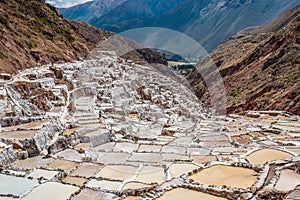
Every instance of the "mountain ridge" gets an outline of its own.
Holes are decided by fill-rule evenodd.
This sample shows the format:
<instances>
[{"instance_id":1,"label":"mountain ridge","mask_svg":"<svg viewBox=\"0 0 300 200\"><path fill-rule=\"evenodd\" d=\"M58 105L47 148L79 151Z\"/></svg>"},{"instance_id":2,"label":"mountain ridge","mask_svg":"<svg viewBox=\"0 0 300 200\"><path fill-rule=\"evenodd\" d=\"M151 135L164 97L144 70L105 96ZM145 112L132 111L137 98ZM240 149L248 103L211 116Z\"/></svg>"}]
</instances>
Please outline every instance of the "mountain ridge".
<instances>
[{"instance_id":1,"label":"mountain ridge","mask_svg":"<svg viewBox=\"0 0 300 200\"><path fill-rule=\"evenodd\" d=\"M215 48L220 43L229 38L242 29L252 26L257 26L262 25L274 19L288 9L300 3L300 0L285 1L277 0L258 1L250 0L228 0L224 1L216 0L209 1L209 0L200 1L186 0L179 0L173 1L167 0L159 1L160 4L154 6L152 3L157 1L150 0L141 2L137 0L127 0L127 1L111 10L111 11L98 18L96 17L88 22L99 28L119 33L130 29L142 27L159 27L171 29L184 33L196 40L209 52ZM169 2L173 2L172 6Z\"/></svg>"},{"instance_id":2,"label":"mountain ridge","mask_svg":"<svg viewBox=\"0 0 300 200\"><path fill-rule=\"evenodd\" d=\"M82 21L88 22L94 17L99 17L108 12L112 9L126 1L127 0L94 0L96 1L91 1L77 5L73 6L69 8L57 8L60 12L65 18L69 18Z\"/></svg>"},{"instance_id":3,"label":"mountain ridge","mask_svg":"<svg viewBox=\"0 0 300 200\"><path fill-rule=\"evenodd\" d=\"M299 5L284 13L277 19L261 27L254 28L250 32L244 31L220 45L211 53L211 57L215 62L224 81L227 95L227 111L230 113L239 113L248 110L283 110L298 114L300 113L300 43L300 37L299 33L300 27L300 7ZM200 74L194 71L188 78L197 96L209 105L209 95L206 87Z\"/></svg>"}]
</instances>

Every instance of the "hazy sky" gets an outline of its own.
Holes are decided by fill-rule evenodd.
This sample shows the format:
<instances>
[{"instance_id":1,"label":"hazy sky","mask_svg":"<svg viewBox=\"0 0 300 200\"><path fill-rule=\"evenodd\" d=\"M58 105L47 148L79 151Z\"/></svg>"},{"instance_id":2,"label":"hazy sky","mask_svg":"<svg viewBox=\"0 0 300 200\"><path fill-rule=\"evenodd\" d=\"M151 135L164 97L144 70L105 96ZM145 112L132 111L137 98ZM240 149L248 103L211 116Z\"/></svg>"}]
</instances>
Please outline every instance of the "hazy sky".
<instances>
[{"instance_id":1,"label":"hazy sky","mask_svg":"<svg viewBox=\"0 0 300 200\"><path fill-rule=\"evenodd\" d=\"M51 4L57 7L70 7L75 5L78 4L90 1L92 0L46 0L46 2Z\"/></svg>"}]
</instances>

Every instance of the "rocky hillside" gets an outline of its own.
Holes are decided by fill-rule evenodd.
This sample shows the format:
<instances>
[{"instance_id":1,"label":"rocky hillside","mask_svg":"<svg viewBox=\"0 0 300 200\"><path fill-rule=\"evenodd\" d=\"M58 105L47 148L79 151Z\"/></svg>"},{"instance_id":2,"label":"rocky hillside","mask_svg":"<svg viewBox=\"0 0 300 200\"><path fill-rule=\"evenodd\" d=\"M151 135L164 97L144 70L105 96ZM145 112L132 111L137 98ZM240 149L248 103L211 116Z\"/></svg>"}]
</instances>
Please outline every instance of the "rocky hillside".
<instances>
[{"instance_id":1,"label":"rocky hillside","mask_svg":"<svg viewBox=\"0 0 300 200\"><path fill-rule=\"evenodd\" d=\"M42 64L46 64L76 60L85 58L94 48L96 44L114 35L113 33L98 29L88 24L83 22L65 19L58 13L57 9L43 1L31 0L1 0L0 3L0 56L0 72L16 73L18 70ZM133 52L123 56L136 61L145 60L149 62L166 64L166 60L159 54L150 50L146 50L139 52Z\"/></svg>"},{"instance_id":2,"label":"rocky hillside","mask_svg":"<svg viewBox=\"0 0 300 200\"><path fill-rule=\"evenodd\" d=\"M268 110L272 109L289 111L293 113L300 114L300 5L281 15L278 19L262 27L244 30L226 42L217 47L211 54L224 80L227 94L227 111L230 113L236 112L237 113L247 110ZM205 84L202 80L200 74L193 72L189 78L189 80L195 89L197 96L208 104L208 95Z\"/></svg>"},{"instance_id":3,"label":"rocky hillside","mask_svg":"<svg viewBox=\"0 0 300 200\"><path fill-rule=\"evenodd\" d=\"M33 65L64 61L71 61L71 60L85 57L93 45L89 42L73 29L71 25L65 20L61 16L55 8L47 4L43 1L29 0L0 0L0 38L0 72L15 72L20 69L35 66Z\"/></svg>"},{"instance_id":4,"label":"rocky hillside","mask_svg":"<svg viewBox=\"0 0 300 200\"><path fill-rule=\"evenodd\" d=\"M96 16L88 22L103 29L115 32L120 32L134 28L145 27L159 27L168 28L185 33L200 43L207 51L211 51L219 44L244 28L251 26L258 26L269 22L277 17L288 9L300 3L300 0L292 0L288 1L276 0L266 0L262 1L254 0L204 0L200 1L190 0L127 0L127 1L111 10L111 11L99 17ZM81 6L82 10L82 15L86 14L85 8Z\"/></svg>"}]
</instances>

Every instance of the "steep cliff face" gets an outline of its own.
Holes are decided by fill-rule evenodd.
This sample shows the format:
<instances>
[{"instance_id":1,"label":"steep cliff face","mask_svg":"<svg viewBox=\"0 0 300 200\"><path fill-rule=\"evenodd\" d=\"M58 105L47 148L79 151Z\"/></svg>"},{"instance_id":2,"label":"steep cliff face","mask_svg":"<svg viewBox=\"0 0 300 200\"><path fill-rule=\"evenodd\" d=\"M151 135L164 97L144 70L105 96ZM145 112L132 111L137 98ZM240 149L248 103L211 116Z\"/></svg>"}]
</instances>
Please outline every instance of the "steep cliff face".
<instances>
[{"instance_id":1,"label":"steep cliff face","mask_svg":"<svg viewBox=\"0 0 300 200\"><path fill-rule=\"evenodd\" d=\"M282 15L274 21L264 26L245 30L239 33L231 39L217 47L211 54L224 80L227 94L227 110L229 113L236 112L241 112L245 110L268 110L273 109L284 110L299 114L300 112L300 19L300 6L297 6ZM207 103L209 103L209 95L200 74L193 72L189 78L189 80L193 86L197 96Z\"/></svg>"},{"instance_id":2,"label":"steep cliff face","mask_svg":"<svg viewBox=\"0 0 300 200\"><path fill-rule=\"evenodd\" d=\"M85 57L90 49L93 45L78 33L74 29L65 19L63 19L56 9L43 1L29 0L0 0L0 71L1 72L16 72L20 69L35 66L33 65L64 61L69 61Z\"/></svg>"}]
</instances>

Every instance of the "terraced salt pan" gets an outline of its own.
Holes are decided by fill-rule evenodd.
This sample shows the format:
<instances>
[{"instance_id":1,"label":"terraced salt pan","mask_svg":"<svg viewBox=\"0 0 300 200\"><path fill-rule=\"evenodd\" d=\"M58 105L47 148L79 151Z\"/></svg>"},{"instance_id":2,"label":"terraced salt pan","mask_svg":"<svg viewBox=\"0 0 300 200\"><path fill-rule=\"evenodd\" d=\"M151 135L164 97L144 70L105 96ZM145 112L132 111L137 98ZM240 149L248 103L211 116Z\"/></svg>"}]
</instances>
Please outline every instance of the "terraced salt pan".
<instances>
[{"instance_id":1,"label":"terraced salt pan","mask_svg":"<svg viewBox=\"0 0 300 200\"><path fill-rule=\"evenodd\" d=\"M160 152L162 148L162 146L160 145L140 145L139 149L137 150L140 152Z\"/></svg>"},{"instance_id":2,"label":"terraced salt pan","mask_svg":"<svg viewBox=\"0 0 300 200\"><path fill-rule=\"evenodd\" d=\"M78 195L71 199L74 200L88 200L86 199L98 200L119 199L116 195L108 193L100 192L102 191L97 191L89 189L83 189Z\"/></svg>"},{"instance_id":3,"label":"terraced salt pan","mask_svg":"<svg viewBox=\"0 0 300 200\"><path fill-rule=\"evenodd\" d=\"M276 190L288 192L289 191L294 190L297 185L300 185L300 174L296 173L295 171L286 169L286 170L281 171L280 177L275 186L275 188Z\"/></svg>"},{"instance_id":4,"label":"terraced salt pan","mask_svg":"<svg viewBox=\"0 0 300 200\"><path fill-rule=\"evenodd\" d=\"M201 171L197 173L190 176L189 179L191 179L195 181L196 182L202 183L208 185L216 185L221 186L225 185L230 187L241 188L245 188L245 189L253 185L256 181L258 173L251 169L244 168L240 167L235 167L223 165L214 165L214 166L204 169Z\"/></svg>"},{"instance_id":5,"label":"terraced salt pan","mask_svg":"<svg viewBox=\"0 0 300 200\"><path fill-rule=\"evenodd\" d=\"M34 130L32 130L34 131L31 130L27 131L12 131L4 132L0 132L0 138L3 139L18 139L16 140L23 139L30 139L34 137L34 135L38 132Z\"/></svg>"},{"instance_id":6,"label":"terraced salt pan","mask_svg":"<svg viewBox=\"0 0 300 200\"><path fill-rule=\"evenodd\" d=\"M63 135L66 136L70 135L74 133L79 130L81 129L79 128L71 128L73 129L68 129L63 132Z\"/></svg>"},{"instance_id":7,"label":"terraced salt pan","mask_svg":"<svg viewBox=\"0 0 300 200\"><path fill-rule=\"evenodd\" d=\"M48 168L55 169L60 169L68 173L77 166L79 165L79 163L63 160L58 159L54 161L48 166Z\"/></svg>"},{"instance_id":8,"label":"terraced salt pan","mask_svg":"<svg viewBox=\"0 0 300 200\"><path fill-rule=\"evenodd\" d=\"M44 199L42 200L66 199L70 198L70 196L80 189L78 188L80 187L70 186L72 185L67 185L55 182L48 182L44 184L43 184L38 187L34 189L27 195L23 198L21 199L28 200L39 200Z\"/></svg>"},{"instance_id":9,"label":"terraced salt pan","mask_svg":"<svg viewBox=\"0 0 300 200\"><path fill-rule=\"evenodd\" d=\"M123 180L133 178L136 173L138 169L139 168L135 167L122 165L111 166L113 165L108 165L106 166L95 176L98 177L111 179L118 180Z\"/></svg>"},{"instance_id":10,"label":"terraced salt pan","mask_svg":"<svg viewBox=\"0 0 300 200\"><path fill-rule=\"evenodd\" d=\"M35 179L30 180L30 179L23 178L19 177L11 176L0 174L0 194L4 195L8 195L9 194L17 196L21 196L33 189L34 187L38 185L38 181ZM0 198L1 200L1 196Z\"/></svg>"},{"instance_id":11,"label":"terraced salt pan","mask_svg":"<svg viewBox=\"0 0 300 200\"><path fill-rule=\"evenodd\" d=\"M83 163L71 174L74 176L86 177L87 178L91 177L103 167L104 166L100 164L88 163Z\"/></svg>"},{"instance_id":12,"label":"terraced salt pan","mask_svg":"<svg viewBox=\"0 0 300 200\"><path fill-rule=\"evenodd\" d=\"M169 161L167 162L172 161L191 161L191 158L189 156L185 155L174 154L168 153L162 153L161 155L164 161Z\"/></svg>"},{"instance_id":13,"label":"terraced salt pan","mask_svg":"<svg viewBox=\"0 0 300 200\"><path fill-rule=\"evenodd\" d=\"M106 153L97 160L101 163L108 164L124 164L128 158L129 155L126 153L110 152L108 153Z\"/></svg>"},{"instance_id":14,"label":"terraced salt pan","mask_svg":"<svg viewBox=\"0 0 300 200\"><path fill-rule=\"evenodd\" d=\"M119 190L122 184L122 182L118 181L113 181L101 180L99 181L95 179L93 179L89 181L86 185L86 187L100 189L115 191Z\"/></svg>"},{"instance_id":15,"label":"terraced salt pan","mask_svg":"<svg viewBox=\"0 0 300 200\"><path fill-rule=\"evenodd\" d=\"M141 181L141 182L150 184L153 183L157 183L161 184L164 180L165 179L165 175L164 168L161 167L145 166L138 172L137 179L137 180Z\"/></svg>"},{"instance_id":16,"label":"terraced salt pan","mask_svg":"<svg viewBox=\"0 0 300 200\"><path fill-rule=\"evenodd\" d=\"M117 151L126 152L130 153L137 150L139 145L138 144L130 143L117 143L114 149L114 151Z\"/></svg>"},{"instance_id":17,"label":"terraced salt pan","mask_svg":"<svg viewBox=\"0 0 300 200\"><path fill-rule=\"evenodd\" d=\"M32 172L32 173L27 176L30 177L31 177L35 179L43 178L49 180L53 179L59 172L60 171L54 171L39 169L36 170Z\"/></svg>"},{"instance_id":18,"label":"terraced salt pan","mask_svg":"<svg viewBox=\"0 0 300 200\"><path fill-rule=\"evenodd\" d=\"M248 161L252 164L264 164L268 162L276 160L280 160L288 158L293 157L293 155L289 153L283 151L272 149L261 149L263 150L259 150L252 153L246 157Z\"/></svg>"},{"instance_id":19,"label":"terraced salt pan","mask_svg":"<svg viewBox=\"0 0 300 200\"><path fill-rule=\"evenodd\" d=\"M41 129L43 126L49 122L51 121L49 120L44 120L42 121L34 122L25 124L17 125L16 126L4 127L1 129L4 131L11 131L19 129Z\"/></svg>"},{"instance_id":20,"label":"terraced salt pan","mask_svg":"<svg viewBox=\"0 0 300 200\"><path fill-rule=\"evenodd\" d=\"M110 142L108 143L107 143L100 145L96 147L94 147L94 151L99 151L103 152L102 151L104 152L113 151L114 147L115 149L115 144L114 142Z\"/></svg>"},{"instance_id":21,"label":"terraced salt pan","mask_svg":"<svg viewBox=\"0 0 300 200\"><path fill-rule=\"evenodd\" d=\"M71 176L67 176L67 177L63 179L63 182L78 186L80 186L80 187L84 185L84 183L86 183L88 179L76 177Z\"/></svg>"},{"instance_id":22,"label":"terraced salt pan","mask_svg":"<svg viewBox=\"0 0 300 200\"><path fill-rule=\"evenodd\" d=\"M138 189L150 187L152 186L148 184L145 184L137 182L131 182L126 184L125 184L123 188L122 189L122 190L133 189Z\"/></svg>"},{"instance_id":23,"label":"terraced salt pan","mask_svg":"<svg viewBox=\"0 0 300 200\"><path fill-rule=\"evenodd\" d=\"M299 122L282 122L275 124L271 127L276 128L282 130L286 130L292 132L300 132L300 126Z\"/></svg>"},{"instance_id":24,"label":"terraced salt pan","mask_svg":"<svg viewBox=\"0 0 300 200\"><path fill-rule=\"evenodd\" d=\"M170 200L174 199L179 200L216 200L225 200L227 199L223 198L199 192L192 190L180 188L175 188L177 189L174 189L165 193L164 195L157 199L158 200Z\"/></svg>"},{"instance_id":25,"label":"terraced salt pan","mask_svg":"<svg viewBox=\"0 0 300 200\"><path fill-rule=\"evenodd\" d=\"M171 178L178 177L185 173L187 173L199 168L199 167L193 164L172 164L170 168L170 172Z\"/></svg>"},{"instance_id":26,"label":"terraced salt pan","mask_svg":"<svg viewBox=\"0 0 300 200\"><path fill-rule=\"evenodd\" d=\"M208 162L217 160L216 156L191 156L191 157L195 163L201 164L208 163Z\"/></svg>"},{"instance_id":27,"label":"terraced salt pan","mask_svg":"<svg viewBox=\"0 0 300 200\"><path fill-rule=\"evenodd\" d=\"M174 153L181 154L185 154L186 150L186 148L177 146L165 146L162 148L162 152L167 153Z\"/></svg>"},{"instance_id":28,"label":"terraced salt pan","mask_svg":"<svg viewBox=\"0 0 300 200\"><path fill-rule=\"evenodd\" d=\"M71 149L67 149L65 150L60 152L56 154L56 156L64 159L74 161L81 162L82 160L82 156L78 151Z\"/></svg>"},{"instance_id":29,"label":"terraced salt pan","mask_svg":"<svg viewBox=\"0 0 300 200\"><path fill-rule=\"evenodd\" d=\"M17 161L15 166L18 168L23 169L33 169L43 167L45 167L54 160L52 158L46 159L45 159L41 156L35 156L37 157L28 158L24 160L19 160Z\"/></svg>"},{"instance_id":30,"label":"terraced salt pan","mask_svg":"<svg viewBox=\"0 0 300 200\"><path fill-rule=\"evenodd\" d=\"M162 160L162 156L160 154L156 153L132 153L132 155L129 159L129 161L133 161L150 162L160 162Z\"/></svg>"}]
</instances>

